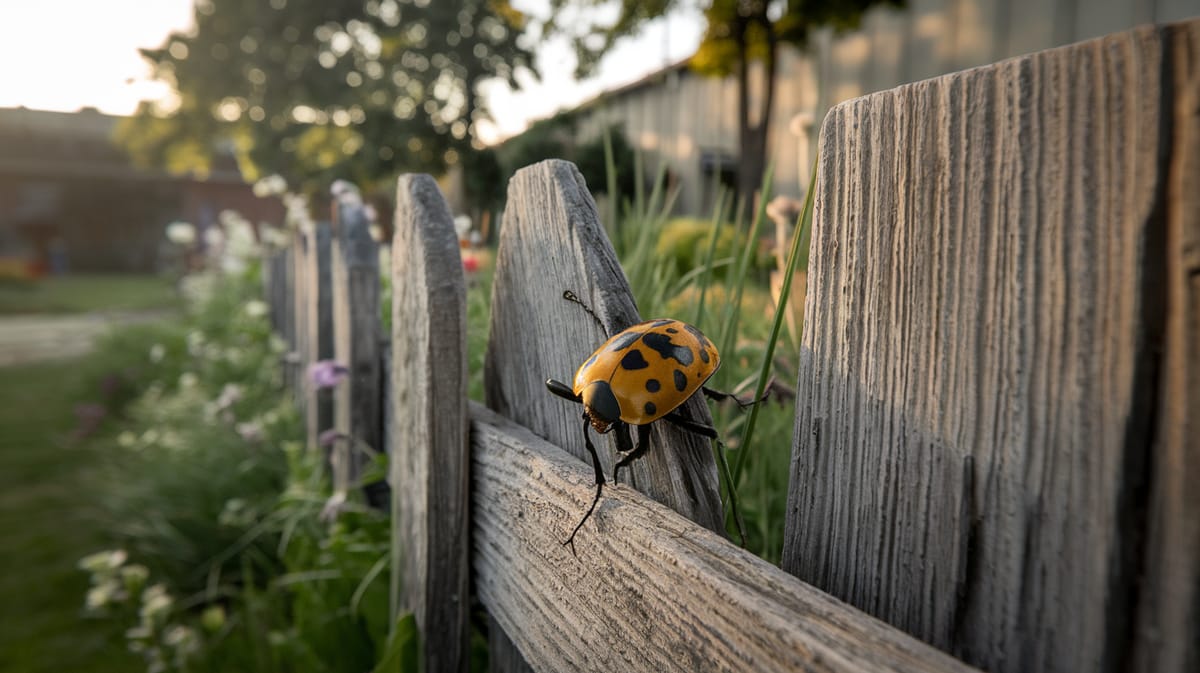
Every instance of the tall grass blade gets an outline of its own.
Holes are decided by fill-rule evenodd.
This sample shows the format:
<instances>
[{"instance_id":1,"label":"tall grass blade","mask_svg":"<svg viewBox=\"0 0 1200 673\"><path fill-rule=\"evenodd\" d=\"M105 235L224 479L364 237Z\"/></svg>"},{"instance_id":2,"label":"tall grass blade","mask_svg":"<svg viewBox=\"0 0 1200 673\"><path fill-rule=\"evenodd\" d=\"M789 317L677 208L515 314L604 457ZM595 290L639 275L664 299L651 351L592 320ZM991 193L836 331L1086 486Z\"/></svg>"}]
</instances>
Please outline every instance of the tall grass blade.
<instances>
[{"instance_id":1,"label":"tall grass blade","mask_svg":"<svg viewBox=\"0 0 1200 673\"><path fill-rule=\"evenodd\" d=\"M740 308L746 280L755 253L758 247L758 240L762 222L766 219L766 205L770 197L770 190L773 183L774 163L768 166L763 181L759 201L733 282L721 333L721 352L733 356L740 319Z\"/></svg>"},{"instance_id":2,"label":"tall grass blade","mask_svg":"<svg viewBox=\"0 0 1200 673\"><path fill-rule=\"evenodd\" d=\"M706 306L707 293L712 279L712 272L715 267L714 258L722 224L728 216L728 199L729 193L725 190L721 190L718 195L716 204L713 212L712 229L709 239L705 256L701 267L702 273L700 279L700 293L693 318L692 324L700 328L702 323Z\"/></svg>"},{"instance_id":3,"label":"tall grass blade","mask_svg":"<svg viewBox=\"0 0 1200 673\"><path fill-rule=\"evenodd\" d=\"M798 262L802 254L802 243L806 238L805 233L811 226L815 181L818 168L814 165L804 203L793 238L776 308L771 332L764 351L754 399L760 400L764 393L770 374L776 345L789 304L788 300L793 276ZM740 478L749 449L758 415L760 404L754 404L747 420L733 474L735 482Z\"/></svg>"}]
</instances>

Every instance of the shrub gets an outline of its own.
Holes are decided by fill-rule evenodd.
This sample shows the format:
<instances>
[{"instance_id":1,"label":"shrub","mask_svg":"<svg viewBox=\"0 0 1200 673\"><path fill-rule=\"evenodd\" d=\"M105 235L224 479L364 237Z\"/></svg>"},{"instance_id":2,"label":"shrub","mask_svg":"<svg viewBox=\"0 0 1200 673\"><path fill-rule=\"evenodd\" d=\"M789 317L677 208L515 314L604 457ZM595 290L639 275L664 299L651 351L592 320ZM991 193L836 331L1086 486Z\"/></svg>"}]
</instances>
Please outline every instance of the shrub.
<instances>
[{"instance_id":1,"label":"shrub","mask_svg":"<svg viewBox=\"0 0 1200 673\"><path fill-rule=\"evenodd\" d=\"M669 220L662 229L655 248L656 254L665 259L672 260L681 274L704 265L713 227L712 220L682 217ZM736 258L744 242L730 224L724 224L719 234L713 255L714 262ZM756 272L764 272L773 266L773 258L760 247L751 263L751 268ZM723 278L730 268L726 265L713 267L713 277Z\"/></svg>"}]
</instances>

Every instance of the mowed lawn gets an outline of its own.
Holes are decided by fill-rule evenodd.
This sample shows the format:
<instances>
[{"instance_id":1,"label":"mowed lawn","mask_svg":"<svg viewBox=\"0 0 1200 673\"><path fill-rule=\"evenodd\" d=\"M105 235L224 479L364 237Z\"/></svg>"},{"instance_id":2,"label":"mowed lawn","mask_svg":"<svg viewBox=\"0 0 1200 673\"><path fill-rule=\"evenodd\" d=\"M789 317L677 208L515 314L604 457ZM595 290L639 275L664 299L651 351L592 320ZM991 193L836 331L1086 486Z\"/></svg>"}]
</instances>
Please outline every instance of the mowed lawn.
<instances>
[{"instance_id":1,"label":"mowed lawn","mask_svg":"<svg viewBox=\"0 0 1200 673\"><path fill-rule=\"evenodd\" d=\"M104 542L90 527L88 474L99 458L97 445L69 437L74 427L72 393L79 389L79 362L70 360L0 368L0 514L0 639L0 671L18 673L77 671L137 671L145 668L113 635L111 623L85 619L81 610L87 586L87 576L75 567L79 558L104 547Z\"/></svg>"},{"instance_id":2,"label":"mowed lawn","mask_svg":"<svg viewBox=\"0 0 1200 673\"><path fill-rule=\"evenodd\" d=\"M153 275L85 274L72 274L58 277L46 277L34 281L22 282L7 280L0 282L0 315L73 313L99 310L108 311L140 311L174 307L178 302L177 295L169 279Z\"/></svg>"},{"instance_id":3,"label":"mowed lawn","mask_svg":"<svg viewBox=\"0 0 1200 673\"><path fill-rule=\"evenodd\" d=\"M102 459L103 443L73 438L76 423L74 408L83 392L84 360L75 358L0 367L0 623L0 673L81 672L134 672L146 670L140 659L125 649L121 632L113 623L85 618L82 611L89 578L75 566L80 558L108 546L91 524L95 505L89 476ZM179 305L170 282L155 276L69 276L43 279L31 284L0 283L0 315L77 313L99 311L136 311L169 309Z\"/></svg>"}]
</instances>

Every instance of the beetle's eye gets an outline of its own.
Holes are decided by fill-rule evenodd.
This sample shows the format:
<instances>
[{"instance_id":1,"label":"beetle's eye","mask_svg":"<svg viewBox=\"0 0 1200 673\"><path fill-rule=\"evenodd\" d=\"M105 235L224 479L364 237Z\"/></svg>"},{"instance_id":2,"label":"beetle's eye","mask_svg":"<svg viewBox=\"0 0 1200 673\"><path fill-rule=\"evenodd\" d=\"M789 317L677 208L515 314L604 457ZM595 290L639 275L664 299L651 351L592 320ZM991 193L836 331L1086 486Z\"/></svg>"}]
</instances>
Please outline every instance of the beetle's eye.
<instances>
[{"instance_id":1,"label":"beetle's eye","mask_svg":"<svg viewBox=\"0 0 1200 673\"><path fill-rule=\"evenodd\" d=\"M620 420L621 414L621 408L608 382L604 381L595 381L587 386L582 393L584 405L592 414L610 423Z\"/></svg>"}]
</instances>

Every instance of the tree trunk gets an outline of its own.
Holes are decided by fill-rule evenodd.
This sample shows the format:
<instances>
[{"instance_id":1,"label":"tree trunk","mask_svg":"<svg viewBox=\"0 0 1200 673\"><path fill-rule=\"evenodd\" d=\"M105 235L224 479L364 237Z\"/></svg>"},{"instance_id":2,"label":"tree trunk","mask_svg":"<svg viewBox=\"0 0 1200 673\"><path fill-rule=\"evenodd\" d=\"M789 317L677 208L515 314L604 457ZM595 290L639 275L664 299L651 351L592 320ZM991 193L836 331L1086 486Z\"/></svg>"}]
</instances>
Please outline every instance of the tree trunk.
<instances>
[{"instance_id":1,"label":"tree trunk","mask_svg":"<svg viewBox=\"0 0 1200 673\"><path fill-rule=\"evenodd\" d=\"M764 57L763 86L763 95L760 100L756 122L752 123L750 117L750 70L746 30L750 22L743 24L738 31L740 60L738 72L739 100L739 129L740 151L738 177L738 194L747 212L752 215L756 206L756 194L762 185L766 167L768 141L777 67L777 50L778 40L770 21L763 17L759 22L766 34L767 52Z\"/></svg>"}]
</instances>

